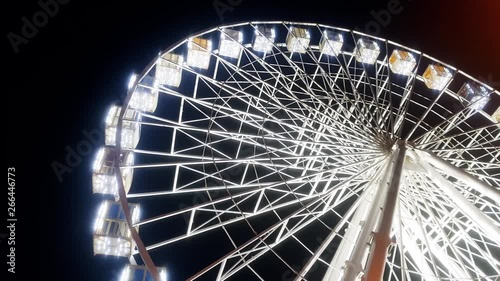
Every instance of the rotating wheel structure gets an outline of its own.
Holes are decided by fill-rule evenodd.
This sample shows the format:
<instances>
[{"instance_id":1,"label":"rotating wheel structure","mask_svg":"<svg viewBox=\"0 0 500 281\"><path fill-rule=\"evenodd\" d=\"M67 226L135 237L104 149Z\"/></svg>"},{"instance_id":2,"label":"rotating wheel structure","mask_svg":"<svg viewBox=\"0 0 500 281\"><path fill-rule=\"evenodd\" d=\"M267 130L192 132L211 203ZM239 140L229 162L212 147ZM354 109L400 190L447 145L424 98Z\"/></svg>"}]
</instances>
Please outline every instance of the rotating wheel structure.
<instances>
[{"instance_id":1,"label":"rotating wheel structure","mask_svg":"<svg viewBox=\"0 0 500 281\"><path fill-rule=\"evenodd\" d=\"M112 106L106 122L106 144L96 160L93 181L94 192L108 194L95 219L94 253L127 257L130 263L121 275L122 280L136 280L133 274L174 280L499 280L500 271L500 93L463 72L423 53L388 40L345 29L311 23L279 22L249 22L213 28L186 38L161 53L131 83L128 95L122 106Z\"/></svg>"}]
</instances>

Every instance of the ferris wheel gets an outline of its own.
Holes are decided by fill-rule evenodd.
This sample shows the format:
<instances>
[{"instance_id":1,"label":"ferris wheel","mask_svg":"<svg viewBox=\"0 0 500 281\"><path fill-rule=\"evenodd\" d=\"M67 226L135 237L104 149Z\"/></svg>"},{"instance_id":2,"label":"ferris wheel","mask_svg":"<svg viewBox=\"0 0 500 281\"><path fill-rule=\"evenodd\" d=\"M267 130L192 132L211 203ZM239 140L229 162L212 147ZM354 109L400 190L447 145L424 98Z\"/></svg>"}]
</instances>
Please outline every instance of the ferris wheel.
<instances>
[{"instance_id":1,"label":"ferris wheel","mask_svg":"<svg viewBox=\"0 0 500 281\"><path fill-rule=\"evenodd\" d=\"M124 257L125 268L120 280L189 280L500 280L500 93L463 72L423 53L388 40L350 30L313 23L279 22L247 22L213 28L188 37L162 52L139 74L131 79L128 95L122 105L113 105L107 115L104 147L98 153L93 172L93 192L107 195L97 213L93 244L95 254Z\"/></svg>"}]
</instances>

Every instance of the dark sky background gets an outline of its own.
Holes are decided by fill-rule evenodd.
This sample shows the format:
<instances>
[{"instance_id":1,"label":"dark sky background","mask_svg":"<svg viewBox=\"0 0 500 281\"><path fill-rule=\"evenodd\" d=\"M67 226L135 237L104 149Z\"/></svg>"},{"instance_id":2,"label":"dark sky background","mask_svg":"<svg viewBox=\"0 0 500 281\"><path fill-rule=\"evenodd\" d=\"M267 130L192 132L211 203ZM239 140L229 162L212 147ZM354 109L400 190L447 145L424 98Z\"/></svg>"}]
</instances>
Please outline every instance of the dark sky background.
<instances>
[{"instance_id":1,"label":"dark sky background","mask_svg":"<svg viewBox=\"0 0 500 281\"><path fill-rule=\"evenodd\" d=\"M113 280L125 261L112 258L94 257L92 251L92 224L98 200L91 192L91 168L97 146L93 144L91 153L81 158L72 171L62 175L62 181L58 180L51 165L54 161L68 166L66 148L74 149L86 139L81 131L102 128L105 114L111 103L117 101L125 94L127 81L132 72L140 72L155 56L159 51L195 32L224 23L255 20L282 20L315 22L348 28L356 28L371 33L422 51L500 89L500 2L496 0L469 1L465 0L446 1L400 0L401 12L376 29L371 21L375 21L372 11L380 11L396 0L368 1L351 0L307 1L261 1L248 0L188 1L92 1L72 0L59 5L59 10L24 43L19 45L17 54L8 38L9 31L22 36L23 16L32 21L33 15L42 10L37 1L10 1L2 4L4 58L1 64L4 75L2 102L7 117L4 123L4 167L16 167L16 278L6 280L23 280L34 271L40 280ZM0 236L2 274L7 271L6 260L7 250L5 236ZM222 21L214 7L217 2L239 4L222 14ZM7 232L2 225L0 235ZM7 209L5 200L2 209Z\"/></svg>"}]
</instances>

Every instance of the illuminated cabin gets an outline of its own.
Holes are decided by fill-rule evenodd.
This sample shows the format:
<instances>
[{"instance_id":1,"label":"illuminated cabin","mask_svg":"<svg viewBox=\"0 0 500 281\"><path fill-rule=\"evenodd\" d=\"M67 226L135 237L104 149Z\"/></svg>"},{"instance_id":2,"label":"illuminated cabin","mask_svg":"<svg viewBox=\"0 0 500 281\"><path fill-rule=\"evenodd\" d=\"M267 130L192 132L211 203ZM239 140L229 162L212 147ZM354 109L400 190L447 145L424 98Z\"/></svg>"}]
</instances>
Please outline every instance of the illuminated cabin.
<instances>
[{"instance_id":1,"label":"illuminated cabin","mask_svg":"<svg viewBox=\"0 0 500 281\"><path fill-rule=\"evenodd\" d=\"M430 64L427 68L423 75L424 83L429 89L441 91L448 85L452 78L452 73L448 69L443 66L436 64Z\"/></svg>"},{"instance_id":2,"label":"illuminated cabin","mask_svg":"<svg viewBox=\"0 0 500 281\"><path fill-rule=\"evenodd\" d=\"M308 31L304 28L295 27L291 26L289 31L287 35L286 42L286 46L287 48L290 52L305 53L309 45L310 41L310 35Z\"/></svg>"},{"instance_id":3,"label":"illuminated cabin","mask_svg":"<svg viewBox=\"0 0 500 281\"><path fill-rule=\"evenodd\" d=\"M123 270L120 276L120 277L119 281L155 281L146 266L134 265L127 265ZM167 271L165 267L157 267L158 273L159 271L160 279L162 281L167 281Z\"/></svg>"},{"instance_id":4,"label":"illuminated cabin","mask_svg":"<svg viewBox=\"0 0 500 281\"><path fill-rule=\"evenodd\" d=\"M230 29L222 29L219 46L219 55L232 58L240 58L242 50L243 34L241 31Z\"/></svg>"},{"instance_id":5,"label":"illuminated cabin","mask_svg":"<svg viewBox=\"0 0 500 281\"><path fill-rule=\"evenodd\" d=\"M371 64L375 64L380 53L380 49L379 45L375 41L367 39L359 39L354 50L354 54L357 61L362 63Z\"/></svg>"},{"instance_id":6,"label":"illuminated cabin","mask_svg":"<svg viewBox=\"0 0 500 281\"><path fill-rule=\"evenodd\" d=\"M182 78L182 65L184 60L183 56L171 53L165 53L160 57L156 63L155 74L158 84L176 87L180 85Z\"/></svg>"},{"instance_id":7,"label":"illuminated cabin","mask_svg":"<svg viewBox=\"0 0 500 281\"><path fill-rule=\"evenodd\" d=\"M196 37L194 38L189 38L188 42L188 46L187 65L198 68L203 69L208 69L210 64L210 59L212 48L212 43L210 40L204 39L200 37Z\"/></svg>"},{"instance_id":8,"label":"illuminated cabin","mask_svg":"<svg viewBox=\"0 0 500 281\"><path fill-rule=\"evenodd\" d=\"M470 102L470 107L474 109L479 110L483 109L486 104L488 103L489 99L489 95L488 90L484 87L478 84L474 83L465 83L462 87L457 94ZM468 104L463 104L466 106Z\"/></svg>"},{"instance_id":9,"label":"illuminated cabin","mask_svg":"<svg viewBox=\"0 0 500 281\"><path fill-rule=\"evenodd\" d=\"M255 36L252 47L255 51L260 52L269 53L272 51L276 36L274 28L270 28L262 26L258 26L255 31Z\"/></svg>"},{"instance_id":10,"label":"illuminated cabin","mask_svg":"<svg viewBox=\"0 0 500 281\"><path fill-rule=\"evenodd\" d=\"M158 102L158 81L155 77L149 76L145 76L140 82L137 86L132 95L129 103L129 107L138 111L152 113L156 110Z\"/></svg>"},{"instance_id":11,"label":"illuminated cabin","mask_svg":"<svg viewBox=\"0 0 500 281\"><path fill-rule=\"evenodd\" d=\"M324 54L332 56L337 56L341 51L343 44L343 38L342 34L327 30L325 30L324 32L323 30L323 35L319 45L320 51Z\"/></svg>"},{"instance_id":12,"label":"illuminated cabin","mask_svg":"<svg viewBox=\"0 0 500 281\"><path fill-rule=\"evenodd\" d=\"M95 193L108 194L116 196L118 195L118 185L117 178L115 174L115 164L117 152L116 147L107 146L100 149L94 163L92 181L93 192ZM122 168L121 171L123 184L126 194L130 189L133 178L133 168ZM120 162L119 166L129 166L134 164L134 156L132 151L122 151L120 157Z\"/></svg>"},{"instance_id":13,"label":"illuminated cabin","mask_svg":"<svg viewBox=\"0 0 500 281\"><path fill-rule=\"evenodd\" d=\"M119 202L116 202L107 200L102 202L99 208L97 216L95 220L93 240L93 249L95 255L109 255L123 257L129 257L132 255L135 245L129 228L126 221L124 212ZM132 223L135 223L139 221L140 210L138 204L129 204ZM138 232L138 227L135 228Z\"/></svg>"},{"instance_id":14,"label":"illuminated cabin","mask_svg":"<svg viewBox=\"0 0 500 281\"><path fill-rule=\"evenodd\" d=\"M122 124L121 135L121 149L135 149L140 139L140 132L141 126L140 124L141 116L140 112L138 112L132 109L127 109L124 115ZM116 146L116 134L118 123L119 117L122 111L122 107L113 105L110 109L106 118L105 127L105 144L108 146Z\"/></svg>"},{"instance_id":15,"label":"illuminated cabin","mask_svg":"<svg viewBox=\"0 0 500 281\"><path fill-rule=\"evenodd\" d=\"M413 71L415 68L417 63L415 57L410 53L406 51L400 50L394 50L392 54L389 59L389 66L392 72L396 74L408 76L413 73Z\"/></svg>"},{"instance_id":16,"label":"illuminated cabin","mask_svg":"<svg viewBox=\"0 0 500 281\"><path fill-rule=\"evenodd\" d=\"M493 121L494 119L497 123L498 121L498 125L500 128L500 105L497 109L492 115Z\"/></svg>"}]
</instances>

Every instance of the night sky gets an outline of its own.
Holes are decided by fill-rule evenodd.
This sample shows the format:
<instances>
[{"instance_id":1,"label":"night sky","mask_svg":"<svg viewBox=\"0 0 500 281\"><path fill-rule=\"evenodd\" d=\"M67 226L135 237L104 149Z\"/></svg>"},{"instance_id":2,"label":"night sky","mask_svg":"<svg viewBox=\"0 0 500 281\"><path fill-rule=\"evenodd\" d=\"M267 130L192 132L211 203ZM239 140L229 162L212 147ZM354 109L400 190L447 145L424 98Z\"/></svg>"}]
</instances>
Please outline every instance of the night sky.
<instances>
[{"instance_id":1,"label":"night sky","mask_svg":"<svg viewBox=\"0 0 500 281\"><path fill-rule=\"evenodd\" d=\"M97 146L92 143L90 151L80 158L67 160L68 150L75 150L89 139L81 132L102 129L105 114L111 103L119 101L126 92L127 81L131 73L140 71L162 50L193 33L224 23L257 20L283 20L313 22L359 30L386 38L426 53L500 89L500 16L500 2L496 0L471 1L461 0L450 1L394 0L370 1L320 1L308 0L299 5L286 1L221 0L211 1L176 1L174 6L171 1L109 1L105 4L97 1L63 0L56 12L27 38L12 44L13 36L22 36L23 16L32 22L33 15L43 10L37 1L4 2L2 9L3 27L3 53L2 66L7 87L3 92L3 106L7 111L3 151L7 153L4 169L16 167L16 273L13 280L24 280L29 272L37 271L40 280L114 280L125 260L108 257L92 256L92 224L99 198L91 194L91 168ZM373 14L398 1L401 13L392 15L389 21L377 24ZM2 225L0 232L2 271L7 273L6 257L7 253L6 240L1 234L7 232ZM55 161L72 169L58 178L53 168ZM217 13L214 3L220 8L226 3L237 4L229 10Z\"/></svg>"}]
</instances>

